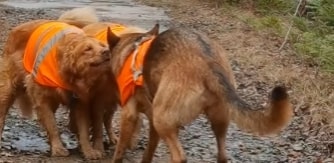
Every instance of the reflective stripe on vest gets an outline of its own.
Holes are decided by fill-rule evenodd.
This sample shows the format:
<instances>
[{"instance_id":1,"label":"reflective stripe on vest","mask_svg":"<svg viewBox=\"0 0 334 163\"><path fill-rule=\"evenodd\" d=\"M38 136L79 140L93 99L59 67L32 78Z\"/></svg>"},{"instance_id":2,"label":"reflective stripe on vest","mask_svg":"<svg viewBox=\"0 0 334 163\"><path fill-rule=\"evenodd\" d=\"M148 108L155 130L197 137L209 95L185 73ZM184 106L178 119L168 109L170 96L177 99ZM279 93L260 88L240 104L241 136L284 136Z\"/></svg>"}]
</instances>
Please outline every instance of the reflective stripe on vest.
<instances>
[{"instance_id":1,"label":"reflective stripe on vest","mask_svg":"<svg viewBox=\"0 0 334 163\"><path fill-rule=\"evenodd\" d=\"M35 77L37 76L37 72L41 63L44 59L45 57L57 42L65 35L69 33L73 33L74 32L73 29L69 28L71 29L67 29L60 31L49 40L37 53L33 67L33 69L32 73L34 76ZM38 48L39 44L36 44L36 51ZM39 38L40 41L43 36L43 35ZM51 26L50 28L47 30L50 30Z\"/></svg>"},{"instance_id":2,"label":"reflective stripe on vest","mask_svg":"<svg viewBox=\"0 0 334 163\"><path fill-rule=\"evenodd\" d=\"M59 22L49 22L38 26L32 34L31 34L26 46L23 59L23 62L25 70L34 76L34 80L38 83L44 86L54 87L58 87L68 89L68 86L63 82L61 77L59 73L59 67L57 57L57 45L60 40L67 34L72 33L80 34L84 34L83 30L74 26L65 23Z\"/></svg>"}]
</instances>

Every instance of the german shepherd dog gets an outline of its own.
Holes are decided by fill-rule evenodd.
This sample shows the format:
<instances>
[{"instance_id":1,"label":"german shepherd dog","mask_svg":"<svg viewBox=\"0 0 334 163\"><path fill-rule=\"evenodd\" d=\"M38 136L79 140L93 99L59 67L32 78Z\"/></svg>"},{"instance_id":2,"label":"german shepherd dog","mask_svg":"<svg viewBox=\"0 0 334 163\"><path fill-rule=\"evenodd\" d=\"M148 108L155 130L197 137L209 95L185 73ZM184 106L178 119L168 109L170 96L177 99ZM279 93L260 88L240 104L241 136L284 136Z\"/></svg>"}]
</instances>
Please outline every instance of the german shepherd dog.
<instances>
[{"instance_id":1,"label":"german shepherd dog","mask_svg":"<svg viewBox=\"0 0 334 163\"><path fill-rule=\"evenodd\" d=\"M17 100L23 113L31 113L32 109L36 110L39 121L46 130L49 138L52 156L65 156L69 155L68 150L62 144L54 115L59 105L63 104L74 108L71 111L76 118L76 123L78 130L78 135L80 146L85 157L89 159L97 159L102 157L101 151L93 148L90 143L88 130L89 126L89 117L91 102L89 101L94 94L94 88L110 69L109 62L109 58L110 52L107 45L92 37L87 36L81 28L87 25L98 21L94 11L90 8L85 8L81 9L75 9L75 14L71 16L77 17L75 21L67 21L66 18L72 15L60 16L59 20L36 20L24 23L12 29L5 45L4 53L1 59L0 73L0 136L4 128L5 118L9 109ZM72 105L73 94L77 96L77 103ZM37 31L42 33L38 34Z\"/></svg>"},{"instance_id":2,"label":"german shepherd dog","mask_svg":"<svg viewBox=\"0 0 334 163\"><path fill-rule=\"evenodd\" d=\"M211 127L217 140L218 154L217 162L223 163L227 162L227 158L225 150L225 142L228 126L230 121L234 122L241 128L247 131L261 135L273 134L278 132L284 128L289 122L293 114L292 109L287 92L285 87L279 86L274 87L270 94L268 106L264 109L254 110L251 105L247 104L236 92L234 76L223 48L203 34L195 30L182 28L171 28L159 34L159 25L157 25L147 33L134 33L123 35L119 37L109 30L108 35L108 41L111 52L111 58L110 60L113 74L118 77L122 72L127 59L134 61L139 56L133 55L129 55L136 49L137 45L146 40L151 40L151 44L144 55L142 71L139 67L133 75L135 81L141 76L143 79L143 84L139 84L135 86L135 90L128 98L123 101L122 105L120 137L113 158L113 162L122 162L123 156L128 142L131 137L136 125L139 112L146 114L150 123L149 141L142 160L143 163L151 162L160 138L166 143L169 149L172 163L182 163L186 162L186 158L185 153L178 138L179 128L180 127L189 123L195 119L201 114L205 114L211 123Z\"/></svg>"}]
</instances>

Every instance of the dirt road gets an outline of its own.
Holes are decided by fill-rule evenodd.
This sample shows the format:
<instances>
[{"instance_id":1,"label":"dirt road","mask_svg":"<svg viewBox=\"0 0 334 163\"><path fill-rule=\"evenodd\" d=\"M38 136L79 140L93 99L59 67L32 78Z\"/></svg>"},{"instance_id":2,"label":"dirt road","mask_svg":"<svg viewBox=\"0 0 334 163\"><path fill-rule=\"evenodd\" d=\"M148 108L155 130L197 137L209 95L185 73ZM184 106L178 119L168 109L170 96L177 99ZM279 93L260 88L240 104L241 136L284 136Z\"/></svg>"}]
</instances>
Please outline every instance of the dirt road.
<instances>
[{"instance_id":1,"label":"dirt road","mask_svg":"<svg viewBox=\"0 0 334 163\"><path fill-rule=\"evenodd\" d=\"M274 36L257 32L232 14L240 11L228 13L223 10L214 8L208 4L194 0L177 1L173 0L142 0L140 4L128 3L135 6L148 5L158 8L148 9L142 6L147 15L160 15L156 17L148 17L141 13L130 12L138 17L127 16L128 19L122 19L122 14L108 14L108 10L103 12L103 20L114 21L138 25L144 28L150 28L156 20L163 24L165 29L170 26L186 26L200 30L206 33L212 38L218 41L227 51L237 79L238 90L248 102L256 104L263 104L269 90L277 83L284 83L289 86L293 84L279 78L279 76L271 75L270 71L280 70L288 64L296 64L303 66L298 59L289 48L279 55L275 52L278 48L282 40ZM314 162L320 157L328 159L324 162L332 162L330 154L325 152L330 151L329 146L322 143L315 137L311 135L309 126L305 126L308 116L296 110L296 116L289 127L277 136L261 138L249 135L242 132L232 124L229 129L227 140L227 152L232 162L258 162L262 163L281 162ZM38 124L36 120L22 119L15 109L11 109L10 114L7 118L0 155L0 162L85 162L78 151L75 137L66 129L67 119L67 112L63 110L57 114L57 120L63 133L62 137L67 146L71 151L71 156L64 158L50 158L46 138L46 133ZM215 162L216 152L216 145L214 137L206 118L202 117L185 127L180 136L190 162ZM55 18L64 10L61 6L53 9L45 8L15 8L0 4L0 52L10 29L20 23L35 19L44 18L48 19ZM148 135L147 126L145 124L139 144L134 151L129 151L126 156L128 162L138 162L144 150ZM165 146L161 141L154 162L168 162L168 152ZM103 160L97 162L109 162L114 149L113 145L108 152L108 156ZM116 3L109 7L111 11L119 7ZM116 128L118 132L118 115L115 119ZM293 101L295 104L297 98L293 97ZM165 10L168 16L164 15ZM293 94L293 89L289 92Z\"/></svg>"}]
</instances>

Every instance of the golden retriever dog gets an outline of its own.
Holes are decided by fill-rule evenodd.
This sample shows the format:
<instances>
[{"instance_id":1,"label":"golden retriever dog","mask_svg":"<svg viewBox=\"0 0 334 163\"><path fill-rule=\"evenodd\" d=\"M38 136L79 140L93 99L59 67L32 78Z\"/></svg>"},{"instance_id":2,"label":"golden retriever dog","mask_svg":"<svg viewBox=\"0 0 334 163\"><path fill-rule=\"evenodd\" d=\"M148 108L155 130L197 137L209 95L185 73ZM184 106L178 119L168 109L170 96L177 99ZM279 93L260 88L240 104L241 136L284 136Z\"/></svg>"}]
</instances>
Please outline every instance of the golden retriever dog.
<instances>
[{"instance_id":1,"label":"golden retriever dog","mask_svg":"<svg viewBox=\"0 0 334 163\"><path fill-rule=\"evenodd\" d=\"M99 92L94 89L101 79L110 71L109 60L110 59L108 46L95 38L87 36L81 28L87 25L98 21L95 11L90 8L80 8L75 10L71 13L76 19L76 21L70 21L61 16L58 21L54 20L36 20L24 23L12 29L7 40L1 61L0 72L0 135L2 135L5 119L9 109L17 100L23 113L29 113L34 109L42 126L46 129L49 139L52 156L66 156L70 154L61 141L54 114L60 103L70 107L72 113L75 116L78 133L79 143L84 156L89 159L97 159L102 157L102 153L99 149L94 149L90 143L88 129L90 124L89 120L90 112L96 112L91 110L92 103L89 101L95 93Z\"/></svg>"},{"instance_id":2,"label":"golden retriever dog","mask_svg":"<svg viewBox=\"0 0 334 163\"><path fill-rule=\"evenodd\" d=\"M223 48L203 34L195 30L182 28L171 28L159 34L159 24L146 33L133 33L117 36L109 29L108 36L108 41L111 52L110 63L118 85L122 110L120 135L112 162L121 162L126 148L135 128L139 113L144 113L148 117L150 124L149 141L142 160L143 163L151 162L160 138L168 145L172 163L186 163L186 156L178 137L180 127L190 123L201 114L205 114L209 121L217 141L218 154L217 162L222 163L228 162L225 150L225 142L228 126L230 121L234 122L241 128L247 131L261 135L274 134L283 129L290 122L293 112L285 86L275 86L270 94L267 108L254 110L252 106L246 103L236 92L234 76Z\"/></svg>"},{"instance_id":3,"label":"golden retriever dog","mask_svg":"<svg viewBox=\"0 0 334 163\"><path fill-rule=\"evenodd\" d=\"M99 149L102 149L103 141L103 124L104 124L110 143L117 143L118 138L115 134L112 129L112 121L113 115L117 108L116 103L117 105L119 99L118 94L118 88L116 83L112 83L116 81L110 69L110 73L106 74L104 80L99 80L99 88L94 88L100 92L95 94L96 95L94 99L91 100L95 103L94 107L104 108L104 111L95 112L95 114L100 114L96 116L90 117L91 125L93 132L93 141L98 143L93 146L98 146ZM141 32L145 32L145 30L133 26L129 26L117 23L105 22L100 22L96 23L93 23L86 26L83 29L87 35L94 37L103 42L107 44L107 31L108 27L118 36L120 36L128 33ZM69 126L72 132L76 133L75 117L70 113L70 119ZM128 145L130 149L134 148L137 142L135 136ZM138 118L136 134L140 131L141 119ZM69 18L66 18L68 21L73 19Z\"/></svg>"},{"instance_id":4,"label":"golden retriever dog","mask_svg":"<svg viewBox=\"0 0 334 163\"><path fill-rule=\"evenodd\" d=\"M117 91L117 84L110 84L115 81L109 68L109 70L102 74L100 74L99 80L91 87L90 92L89 103L86 104L91 108L88 110L88 117L80 117L83 118L89 118L84 120L88 122L88 123L93 132L92 138L93 144L94 149L98 149L102 153L104 153L103 138L103 122L104 122L109 138L110 142L115 144L117 142L118 138L114 133L112 129L112 119L113 115L116 110L118 102ZM96 20L95 23L91 23L86 26L82 28L86 34L96 38L102 42L106 44L107 37L106 32L101 32L102 28L97 25L102 23L98 23L98 19L94 19L97 15L89 15L90 13L86 12L85 18L86 17L90 19ZM74 23L79 21L82 22L81 17L83 12L79 10L87 10L84 8L77 8L65 12L60 16L58 20ZM70 118L69 127L72 132L78 134L78 131L76 123L76 117L73 112L70 112ZM98 32L96 37L96 34L92 35L92 31L97 30ZM86 31L86 29L95 29L90 32ZM105 27L104 31L107 31L107 27Z\"/></svg>"}]
</instances>

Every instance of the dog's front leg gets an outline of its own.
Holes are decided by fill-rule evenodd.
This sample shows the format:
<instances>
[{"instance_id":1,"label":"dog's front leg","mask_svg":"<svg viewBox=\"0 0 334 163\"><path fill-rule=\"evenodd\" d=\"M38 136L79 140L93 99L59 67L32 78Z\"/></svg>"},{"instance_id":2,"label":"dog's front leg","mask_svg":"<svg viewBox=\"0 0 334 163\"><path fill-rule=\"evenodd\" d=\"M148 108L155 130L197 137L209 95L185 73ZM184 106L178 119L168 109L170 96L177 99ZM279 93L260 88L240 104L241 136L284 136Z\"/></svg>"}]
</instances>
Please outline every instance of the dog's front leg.
<instances>
[{"instance_id":1,"label":"dog's front leg","mask_svg":"<svg viewBox=\"0 0 334 163\"><path fill-rule=\"evenodd\" d=\"M93 133L92 137L93 145L94 149L99 150L102 154L104 153L103 138L103 116L104 112L103 107L99 107L95 109L92 108L90 109L92 117L92 129Z\"/></svg>"},{"instance_id":2,"label":"dog's front leg","mask_svg":"<svg viewBox=\"0 0 334 163\"><path fill-rule=\"evenodd\" d=\"M120 134L119 141L117 144L115 152L114 151L113 163L120 163L122 162L124 153L130 142L136 129L139 113L137 109L137 102L135 98L131 97L128 101L126 105L122 107L121 114L121 121Z\"/></svg>"},{"instance_id":3,"label":"dog's front leg","mask_svg":"<svg viewBox=\"0 0 334 163\"><path fill-rule=\"evenodd\" d=\"M77 106L78 107L75 107L73 111L75 116L78 133L79 142L80 146L85 158L90 159L98 159L102 158L102 153L98 150L94 149L90 143L89 138L89 126L90 122L89 109L89 105L81 102L79 102Z\"/></svg>"},{"instance_id":4,"label":"dog's front leg","mask_svg":"<svg viewBox=\"0 0 334 163\"><path fill-rule=\"evenodd\" d=\"M107 109L105 114L104 115L104 125L106 129L107 134L109 139L109 144L114 143L112 144L116 144L119 140L118 136L114 133L113 128L112 122L113 116L117 108L116 107L112 107L108 109Z\"/></svg>"},{"instance_id":5,"label":"dog's front leg","mask_svg":"<svg viewBox=\"0 0 334 163\"><path fill-rule=\"evenodd\" d=\"M35 106L34 108L36 109L38 118L43 127L45 128L49 137L49 138L51 149L52 156L59 156L63 157L64 156L68 156L69 154L68 150L64 147L62 143L60 138L60 134L57 126L55 116L53 111L59 106L55 104L52 107L52 102L45 98L40 98L40 100L36 100Z\"/></svg>"}]
</instances>

